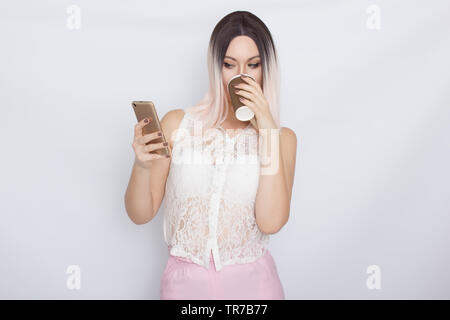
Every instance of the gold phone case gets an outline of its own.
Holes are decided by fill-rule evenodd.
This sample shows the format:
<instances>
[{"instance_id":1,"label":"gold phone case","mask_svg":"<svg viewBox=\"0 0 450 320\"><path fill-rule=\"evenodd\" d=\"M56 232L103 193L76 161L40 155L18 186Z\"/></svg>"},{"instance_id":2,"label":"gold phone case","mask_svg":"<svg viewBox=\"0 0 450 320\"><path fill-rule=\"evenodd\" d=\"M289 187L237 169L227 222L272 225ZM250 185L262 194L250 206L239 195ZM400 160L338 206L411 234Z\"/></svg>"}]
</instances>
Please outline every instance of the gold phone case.
<instances>
[{"instance_id":1,"label":"gold phone case","mask_svg":"<svg viewBox=\"0 0 450 320\"><path fill-rule=\"evenodd\" d=\"M162 136L155 139L145 144L167 142L161 128L160 122L153 101L133 101L132 106L136 116L138 122L147 117L151 117L152 119L148 124L144 126L142 130L142 134L144 135L158 131L162 131ZM170 155L170 149L168 145L164 148L157 149L149 153L154 153L165 156L166 155Z\"/></svg>"}]
</instances>

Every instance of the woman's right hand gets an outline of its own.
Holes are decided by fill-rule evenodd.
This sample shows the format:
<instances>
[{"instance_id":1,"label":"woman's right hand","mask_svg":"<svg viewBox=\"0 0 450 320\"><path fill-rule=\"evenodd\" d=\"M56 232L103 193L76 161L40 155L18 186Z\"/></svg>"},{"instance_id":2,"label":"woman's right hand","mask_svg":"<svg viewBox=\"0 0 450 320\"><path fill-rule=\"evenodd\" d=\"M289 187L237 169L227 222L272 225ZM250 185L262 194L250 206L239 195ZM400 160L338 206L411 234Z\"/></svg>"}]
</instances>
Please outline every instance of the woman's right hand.
<instances>
[{"instance_id":1,"label":"woman's right hand","mask_svg":"<svg viewBox=\"0 0 450 320\"><path fill-rule=\"evenodd\" d=\"M166 148L163 142L146 144L147 143L161 137L157 134L162 131L158 131L144 135L142 133L142 128L149 123L144 120L152 121L152 117L148 117L143 119L135 125L135 129L134 140L132 146L134 150L136 155L135 160L136 164L143 168L149 169L151 166L152 161L158 159L165 159L170 158L164 155L160 155L156 153L148 153L157 149Z\"/></svg>"}]
</instances>

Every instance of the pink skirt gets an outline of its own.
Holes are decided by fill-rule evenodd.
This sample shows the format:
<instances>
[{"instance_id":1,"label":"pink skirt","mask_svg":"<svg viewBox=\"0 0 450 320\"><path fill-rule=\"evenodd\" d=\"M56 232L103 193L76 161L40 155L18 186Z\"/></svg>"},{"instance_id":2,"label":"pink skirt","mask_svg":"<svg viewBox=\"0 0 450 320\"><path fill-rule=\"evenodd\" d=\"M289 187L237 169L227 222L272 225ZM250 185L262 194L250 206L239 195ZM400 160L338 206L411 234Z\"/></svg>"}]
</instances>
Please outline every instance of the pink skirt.
<instances>
[{"instance_id":1,"label":"pink skirt","mask_svg":"<svg viewBox=\"0 0 450 320\"><path fill-rule=\"evenodd\" d=\"M193 262L187 258L173 256L169 254L168 260L162 275L160 286L160 300L172 299L181 300L254 300L284 300L285 298L283 287L280 281L274 259L270 253L266 251L265 255L253 262L242 264L224 265L220 271L216 271L212 254L210 256L210 266L208 270L204 267Z\"/></svg>"}]
</instances>

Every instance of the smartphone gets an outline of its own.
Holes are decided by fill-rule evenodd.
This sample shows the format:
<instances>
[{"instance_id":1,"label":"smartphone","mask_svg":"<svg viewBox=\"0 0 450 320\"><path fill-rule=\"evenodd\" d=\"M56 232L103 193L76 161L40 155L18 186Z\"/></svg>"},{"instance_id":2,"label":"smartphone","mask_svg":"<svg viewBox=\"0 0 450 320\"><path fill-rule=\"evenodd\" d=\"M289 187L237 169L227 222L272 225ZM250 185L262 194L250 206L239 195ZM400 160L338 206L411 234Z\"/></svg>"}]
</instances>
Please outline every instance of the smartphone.
<instances>
[{"instance_id":1,"label":"smartphone","mask_svg":"<svg viewBox=\"0 0 450 320\"><path fill-rule=\"evenodd\" d=\"M161 128L160 122L157 113L154 103L151 101L132 101L132 106L136 116L138 122L147 117L151 117L152 119L149 123L142 128L142 134L144 135L158 131L162 131L162 136L155 139L145 144L167 142ZM165 156L170 154L170 149L168 145L164 148L159 148L151 152L154 153Z\"/></svg>"}]
</instances>

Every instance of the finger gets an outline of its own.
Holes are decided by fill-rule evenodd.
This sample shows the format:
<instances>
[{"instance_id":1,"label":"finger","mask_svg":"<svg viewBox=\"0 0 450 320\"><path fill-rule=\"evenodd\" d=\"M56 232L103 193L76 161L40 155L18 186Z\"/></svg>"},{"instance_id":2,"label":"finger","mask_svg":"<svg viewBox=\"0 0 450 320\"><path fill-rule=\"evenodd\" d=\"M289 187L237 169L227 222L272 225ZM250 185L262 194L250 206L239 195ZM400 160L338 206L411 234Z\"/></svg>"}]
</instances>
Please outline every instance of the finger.
<instances>
[{"instance_id":1,"label":"finger","mask_svg":"<svg viewBox=\"0 0 450 320\"><path fill-rule=\"evenodd\" d=\"M235 86L235 89L238 90L243 90L254 93L255 95L258 94L258 90L253 86L249 84L241 83L239 85Z\"/></svg>"},{"instance_id":2,"label":"finger","mask_svg":"<svg viewBox=\"0 0 450 320\"><path fill-rule=\"evenodd\" d=\"M146 153L140 157L142 161L147 161L159 159L166 159L168 158L164 155L162 155L154 153Z\"/></svg>"},{"instance_id":3,"label":"finger","mask_svg":"<svg viewBox=\"0 0 450 320\"><path fill-rule=\"evenodd\" d=\"M166 148L168 145L168 143L166 142L162 142L160 143L155 143L144 146L143 150L146 152L151 152L158 149Z\"/></svg>"},{"instance_id":4,"label":"finger","mask_svg":"<svg viewBox=\"0 0 450 320\"><path fill-rule=\"evenodd\" d=\"M264 97L262 96L258 93L255 94L255 93L243 90L239 90L235 92L237 93L237 94L244 97L245 99L249 100L255 104L256 105L264 105Z\"/></svg>"},{"instance_id":5,"label":"finger","mask_svg":"<svg viewBox=\"0 0 450 320\"><path fill-rule=\"evenodd\" d=\"M239 90L235 92L237 93L236 94L245 98L248 100L252 101L252 102L256 103L261 99L257 96L256 96L251 92L243 90Z\"/></svg>"},{"instance_id":6,"label":"finger","mask_svg":"<svg viewBox=\"0 0 450 320\"><path fill-rule=\"evenodd\" d=\"M153 120L150 116L148 117L147 117L138 122L135 126L135 137L141 137L142 135L142 128ZM147 120L148 120L148 122L144 122Z\"/></svg>"},{"instance_id":7,"label":"finger","mask_svg":"<svg viewBox=\"0 0 450 320\"><path fill-rule=\"evenodd\" d=\"M251 101L244 98L239 98L239 99L244 105L245 106L249 107L255 114L256 116L258 113L258 109L255 104Z\"/></svg>"},{"instance_id":8,"label":"finger","mask_svg":"<svg viewBox=\"0 0 450 320\"><path fill-rule=\"evenodd\" d=\"M245 81L246 81L247 84L253 87L259 92L262 94L263 93L261 88L259 84L256 81L249 77L247 77L243 76L245 77L240 77Z\"/></svg>"},{"instance_id":9,"label":"finger","mask_svg":"<svg viewBox=\"0 0 450 320\"><path fill-rule=\"evenodd\" d=\"M149 142L162 137L162 132L160 131L156 131L142 136L138 138L137 139L138 143L141 144L145 144Z\"/></svg>"}]
</instances>

